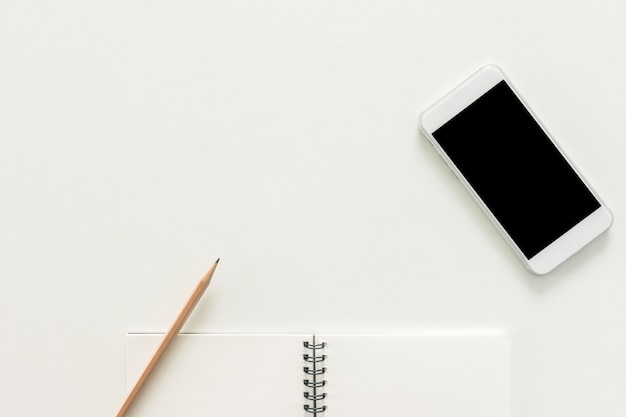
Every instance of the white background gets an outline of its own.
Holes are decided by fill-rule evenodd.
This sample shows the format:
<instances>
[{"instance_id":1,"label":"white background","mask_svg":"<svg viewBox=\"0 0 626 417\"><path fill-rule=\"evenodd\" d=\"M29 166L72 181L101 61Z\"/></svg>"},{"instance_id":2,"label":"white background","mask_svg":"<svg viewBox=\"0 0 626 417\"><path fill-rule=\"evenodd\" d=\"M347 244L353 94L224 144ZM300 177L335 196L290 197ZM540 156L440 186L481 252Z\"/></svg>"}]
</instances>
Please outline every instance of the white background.
<instances>
[{"instance_id":1,"label":"white background","mask_svg":"<svg viewBox=\"0 0 626 417\"><path fill-rule=\"evenodd\" d=\"M0 10L0 416L114 416L125 396L125 334L130 331L165 331L195 284L216 258L222 257L212 285L185 329L194 332L244 332L506 330L512 336L512 412L515 417L622 416L626 413L626 363L625 194L626 106L624 1L315 1L60 1L4 0ZM540 278L529 274L417 129L418 114L486 62L499 64L612 210L616 221L611 230L550 275Z\"/></svg>"}]
</instances>

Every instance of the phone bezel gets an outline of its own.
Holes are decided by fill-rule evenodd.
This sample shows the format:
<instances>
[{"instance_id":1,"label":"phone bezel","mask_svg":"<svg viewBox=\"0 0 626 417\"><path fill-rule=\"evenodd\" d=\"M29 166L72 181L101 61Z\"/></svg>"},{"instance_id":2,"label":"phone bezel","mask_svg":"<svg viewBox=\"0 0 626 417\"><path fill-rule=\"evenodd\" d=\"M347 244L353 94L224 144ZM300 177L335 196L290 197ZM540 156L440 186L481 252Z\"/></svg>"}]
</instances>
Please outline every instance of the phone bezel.
<instances>
[{"instance_id":1,"label":"phone bezel","mask_svg":"<svg viewBox=\"0 0 626 417\"><path fill-rule=\"evenodd\" d=\"M533 112L499 67L489 64L484 66L420 115L419 122L420 127L430 142L453 172L494 224L529 270L538 275L543 275L548 273L610 227L613 220L613 215L572 162L562 150L549 132ZM496 85L504 80L579 177L585 185L600 203L600 207L536 255L529 259L524 255L515 242L467 181L431 134Z\"/></svg>"}]
</instances>

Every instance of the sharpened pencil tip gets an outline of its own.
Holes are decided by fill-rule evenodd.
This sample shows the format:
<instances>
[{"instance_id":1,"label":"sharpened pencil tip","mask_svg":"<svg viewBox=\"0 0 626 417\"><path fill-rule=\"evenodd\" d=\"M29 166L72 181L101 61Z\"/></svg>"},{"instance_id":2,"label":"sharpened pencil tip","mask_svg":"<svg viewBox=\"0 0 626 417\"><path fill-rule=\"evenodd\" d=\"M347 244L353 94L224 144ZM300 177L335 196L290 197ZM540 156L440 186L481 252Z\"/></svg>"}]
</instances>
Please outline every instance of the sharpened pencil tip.
<instances>
[{"instance_id":1,"label":"sharpened pencil tip","mask_svg":"<svg viewBox=\"0 0 626 417\"><path fill-rule=\"evenodd\" d=\"M220 259L221 258L218 258L215 263L217 263L215 264L219 263Z\"/></svg>"}]
</instances>

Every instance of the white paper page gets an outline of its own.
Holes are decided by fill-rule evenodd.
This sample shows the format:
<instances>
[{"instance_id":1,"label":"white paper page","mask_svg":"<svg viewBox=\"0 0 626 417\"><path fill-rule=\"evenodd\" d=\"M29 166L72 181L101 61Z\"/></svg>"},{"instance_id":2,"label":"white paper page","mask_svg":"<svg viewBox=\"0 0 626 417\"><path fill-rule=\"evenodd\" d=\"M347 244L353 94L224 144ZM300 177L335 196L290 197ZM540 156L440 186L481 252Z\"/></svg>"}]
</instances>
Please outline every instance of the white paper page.
<instances>
[{"instance_id":1,"label":"white paper page","mask_svg":"<svg viewBox=\"0 0 626 417\"><path fill-rule=\"evenodd\" d=\"M389 416L400 417L510 417L510 344L508 336L495 335L358 335L317 335L318 342L327 341L327 347L322 352L328 356L323 365L328 369L325 375L327 396L323 403L328 407L322 417L341 417L348 416L371 417Z\"/></svg>"},{"instance_id":2,"label":"white paper page","mask_svg":"<svg viewBox=\"0 0 626 417\"><path fill-rule=\"evenodd\" d=\"M177 336L148 381L129 413L129 417L186 417L303 416L303 380L302 365L303 341L311 336L295 335L183 335ZM130 390L149 361L164 335L138 335L132 334L127 336L127 385Z\"/></svg>"}]
</instances>

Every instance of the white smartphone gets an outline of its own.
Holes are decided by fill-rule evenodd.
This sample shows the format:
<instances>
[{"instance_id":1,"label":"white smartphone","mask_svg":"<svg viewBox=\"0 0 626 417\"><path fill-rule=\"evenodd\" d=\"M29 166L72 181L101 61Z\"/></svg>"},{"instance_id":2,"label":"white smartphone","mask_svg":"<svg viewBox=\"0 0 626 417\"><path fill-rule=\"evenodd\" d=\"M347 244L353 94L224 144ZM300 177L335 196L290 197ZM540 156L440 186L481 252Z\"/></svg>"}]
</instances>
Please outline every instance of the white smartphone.
<instances>
[{"instance_id":1,"label":"white smartphone","mask_svg":"<svg viewBox=\"0 0 626 417\"><path fill-rule=\"evenodd\" d=\"M461 182L487 214L527 267L536 274L542 275L549 272L611 226L614 216L556 144L554 140L513 87L500 69L494 65L486 65L420 115L420 127L432 144Z\"/></svg>"}]
</instances>

